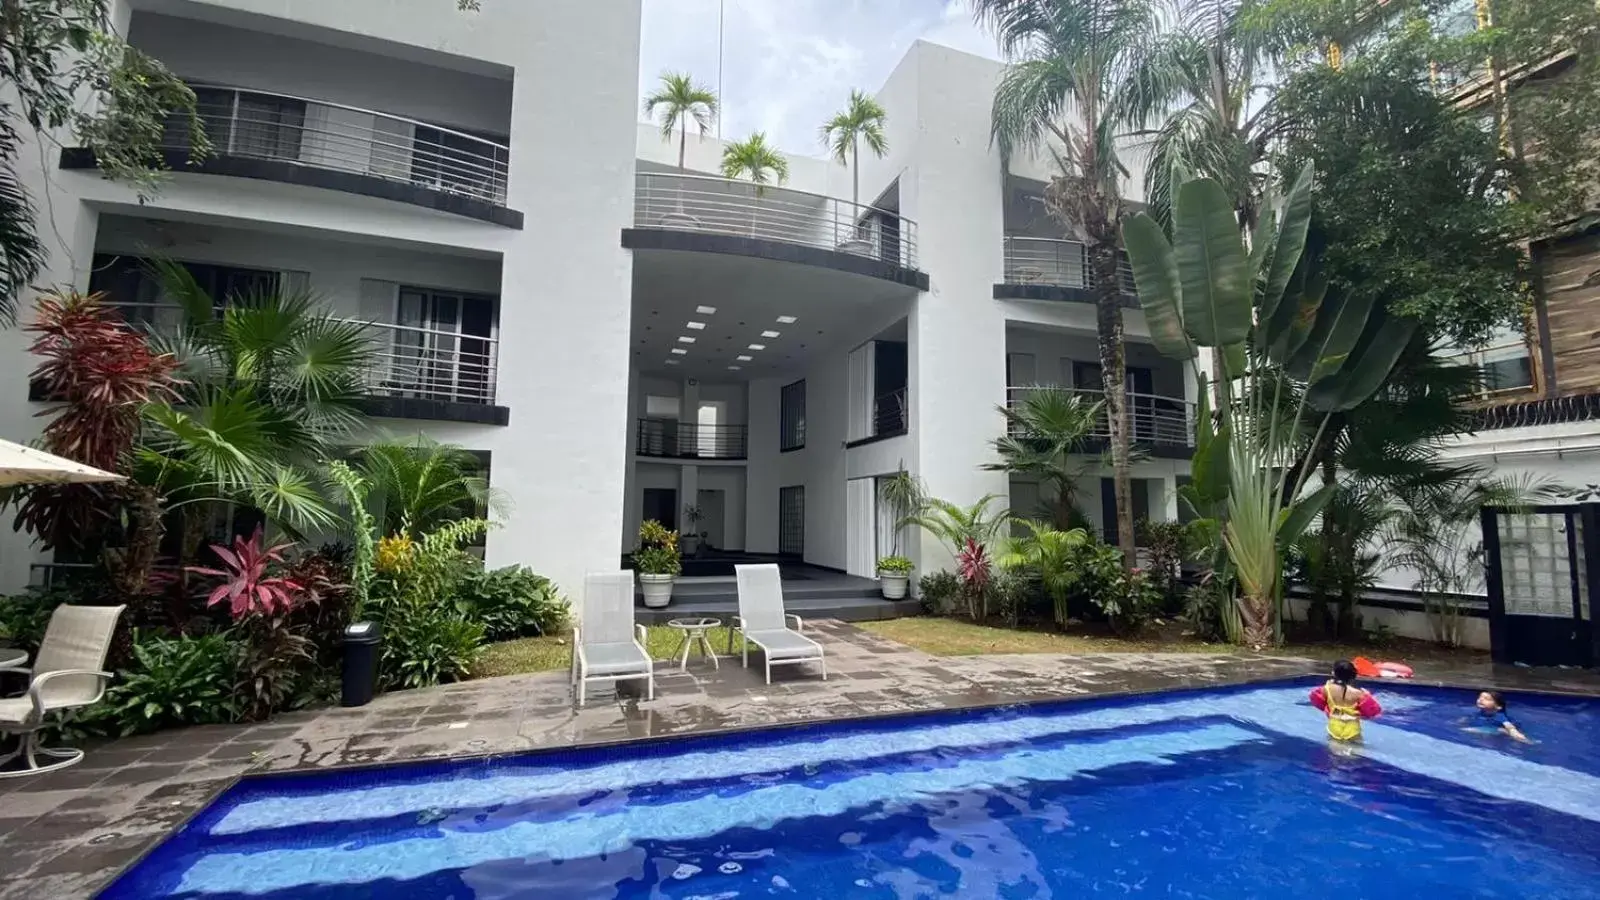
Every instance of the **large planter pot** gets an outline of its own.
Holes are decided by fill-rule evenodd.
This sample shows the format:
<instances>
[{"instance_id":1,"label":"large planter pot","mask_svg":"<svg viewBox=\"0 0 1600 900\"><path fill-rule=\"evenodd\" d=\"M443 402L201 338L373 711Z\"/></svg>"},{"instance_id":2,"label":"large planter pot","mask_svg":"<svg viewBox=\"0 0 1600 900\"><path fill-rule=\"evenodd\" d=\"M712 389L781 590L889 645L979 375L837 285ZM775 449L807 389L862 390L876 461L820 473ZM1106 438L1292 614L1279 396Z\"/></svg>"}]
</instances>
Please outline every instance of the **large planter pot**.
<instances>
[{"instance_id":1,"label":"large planter pot","mask_svg":"<svg viewBox=\"0 0 1600 900\"><path fill-rule=\"evenodd\" d=\"M674 581L676 576L667 574L639 574L639 578L644 604L649 608L658 609L667 607L670 601Z\"/></svg>"},{"instance_id":2,"label":"large planter pot","mask_svg":"<svg viewBox=\"0 0 1600 900\"><path fill-rule=\"evenodd\" d=\"M879 570L878 575L882 595L885 599L896 600L903 599L907 594L910 574L902 572L891 572Z\"/></svg>"}]
</instances>

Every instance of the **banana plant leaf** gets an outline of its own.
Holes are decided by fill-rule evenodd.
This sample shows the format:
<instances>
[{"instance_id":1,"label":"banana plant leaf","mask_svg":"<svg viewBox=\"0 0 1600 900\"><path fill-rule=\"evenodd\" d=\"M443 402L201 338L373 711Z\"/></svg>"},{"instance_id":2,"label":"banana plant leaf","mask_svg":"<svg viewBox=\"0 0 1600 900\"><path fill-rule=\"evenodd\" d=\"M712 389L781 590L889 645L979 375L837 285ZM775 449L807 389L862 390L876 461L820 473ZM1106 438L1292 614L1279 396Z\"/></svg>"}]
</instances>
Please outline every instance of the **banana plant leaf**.
<instances>
[{"instance_id":1,"label":"banana plant leaf","mask_svg":"<svg viewBox=\"0 0 1600 900\"><path fill-rule=\"evenodd\" d=\"M1277 539L1279 548L1287 549L1295 543L1314 519L1320 514L1334 494L1337 484L1329 484L1323 486L1313 493L1301 498L1280 512Z\"/></svg>"},{"instance_id":2,"label":"banana plant leaf","mask_svg":"<svg viewBox=\"0 0 1600 900\"><path fill-rule=\"evenodd\" d=\"M1301 349L1312 331L1327 294L1329 285L1327 275L1318 268L1313 257L1305 256L1290 283L1285 296L1271 319L1263 322L1263 342L1266 346L1268 357L1275 364L1285 366L1290 357Z\"/></svg>"},{"instance_id":3,"label":"banana plant leaf","mask_svg":"<svg viewBox=\"0 0 1600 900\"><path fill-rule=\"evenodd\" d=\"M1196 179L1180 186L1174 216L1173 250L1181 287L1181 317L1188 334L1201 346L1226 346L1245 341L1253 321L1254 278L1239 232L1233 204L1225 190L1213 179ZM1129 246L1130 258L1137 251Z\"/></svg>"},{"instance_id":4,"label":"banana plant leaf","mask_svg":"<svg viewBox=\"0 0 1600 900\"><path fill-rule=\"evenodd\" d=\"M1181 288L1176 259L1171 245L1159 224L1150 215L1141 213L1124 222L1123 235L1141 304L1145 313L1152 342L1163 356L1181 361L1193 358L1197 351L1185 328L1180 308Z\"/></svg>"},{"instance_id":5,"label":"banana plant leaf","mask_svg":"<svg viewBox=\"0 0 1600 900\"><path fill-rule=\"evenodd\" d=\"M1367 292L1359 296L1342 294L1325 298L1316 315L1316 321L1303 345L1288 360L1286 371L1296 379L1313 385L1343 368L1366 328L1374 306L1375 292Z\"/></svg>"},{"instance_id":6,"label":"banana plant leaf","mask_svg":"<svg viewBox=\"0 0 1600 900\"><path fill-rule=\"evenodd\" d=\"M1300 267L1306 244L1311 219L1315 177L1313 163L1307 162L1283 201L1283 217L1269 256L1263 263L1265 268L1260 297L1256 301L1262 321L1273 320L1293 276Z\"/></svg>"},{"instance_id":7,"label":"banana plant leaf","mask_svg":"<svg viewBox=\"0 0 1600 900\"><path fill-rule=\"evenodd\" d=\"M1383 383L1414 336L1417 328L1416 321L1380 316L1376 318L1348 363L1336 373L1312 386L1306 396L1306 404L1322 412L1339 412L1351 410L1370 397Z\"/></svg>"}]
</instances>

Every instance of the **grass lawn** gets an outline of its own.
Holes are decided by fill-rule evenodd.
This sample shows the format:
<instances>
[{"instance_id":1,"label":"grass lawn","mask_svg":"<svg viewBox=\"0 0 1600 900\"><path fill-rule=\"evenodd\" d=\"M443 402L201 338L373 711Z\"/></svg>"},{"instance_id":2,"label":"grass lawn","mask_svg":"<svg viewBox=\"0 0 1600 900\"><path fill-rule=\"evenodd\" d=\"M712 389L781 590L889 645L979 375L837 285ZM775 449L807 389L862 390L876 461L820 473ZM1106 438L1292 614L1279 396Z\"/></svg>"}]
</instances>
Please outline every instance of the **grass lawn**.
<instances>
[{"instance_id":1,"label":"grass lawn","mask_svg":"<svg viewBox=\"0 0 1600 900\"><path fill-rule=\"evenodd\" d=\"M527 638L488 645L473 671L473 678L493 677L516 674L570 669L572 645L571 633L555 636ZM679 648L683 632L663 625L647 626L647 649L653 658L660 660L670 659ZM716 628L709 632L714 650L719 654L727 654L726 629ZM736 636L733 645L735 653L742 649L742 639Z\"/></svg>"},{"instance_id":2,"label":"grass lawn","mask_svg":"<svg viewBox=\"0 0 1600 900\"><path fill-rule=\"evenodd\" d=\"M929 617L917 617L858 623L862 629L937 656L960 656L984 654L1162 652L1225 653L1240 649L1227 644L1205 643L1179 636L1173 628L1130 639L1084 632L1064 633L1049 631L990 627L952 619ZM1365 644L1322 642L1293 642L1273 652L1328 661L1360 655L1377 660L1468 660L1488 658L1483 651L1446 649L1424 642L1400 639L1384 647Z\"/></svg>"}]
</instances>

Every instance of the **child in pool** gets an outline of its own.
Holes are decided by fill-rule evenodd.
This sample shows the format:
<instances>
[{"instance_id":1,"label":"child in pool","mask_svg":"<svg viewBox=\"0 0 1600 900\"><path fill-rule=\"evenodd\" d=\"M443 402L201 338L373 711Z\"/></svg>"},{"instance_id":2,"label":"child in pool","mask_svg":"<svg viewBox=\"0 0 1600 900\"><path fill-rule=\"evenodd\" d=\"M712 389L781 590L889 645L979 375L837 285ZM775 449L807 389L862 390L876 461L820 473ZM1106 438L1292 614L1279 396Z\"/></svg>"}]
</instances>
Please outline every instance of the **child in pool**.
<instances>
[{"instance_id":1,"label":"child in pool","mask_svg":"<svg viewBox=\"0 0 1600 900\"><path fill-rule=\"evenodd\" d=\"M1342 660L1334 664L1331 679L1324 685L1313 689L1310 695L1311 704L1326 714L1328 719L1327 729L1329 737L1340 742L1360 741L1362 733L1361 720L1381 715L1381 707L1369 691L1354 686L1357 676L1355 667L1349 660Z\"/></svg>"},{"instance_id":2,"label":"child in pool","mask_svg":"<svg viewBox=\"0 0 1600 900\"><path fill-rule=\"evenodd\" d=\"M1493 731L1504 734L1520 742L1531 742L1509 718L1506 712L1506 702L1502 694L1496 691L1484 691L1477 696L1476 705L1479 712L1473 730Z\"/></svg>"}]
</instances>

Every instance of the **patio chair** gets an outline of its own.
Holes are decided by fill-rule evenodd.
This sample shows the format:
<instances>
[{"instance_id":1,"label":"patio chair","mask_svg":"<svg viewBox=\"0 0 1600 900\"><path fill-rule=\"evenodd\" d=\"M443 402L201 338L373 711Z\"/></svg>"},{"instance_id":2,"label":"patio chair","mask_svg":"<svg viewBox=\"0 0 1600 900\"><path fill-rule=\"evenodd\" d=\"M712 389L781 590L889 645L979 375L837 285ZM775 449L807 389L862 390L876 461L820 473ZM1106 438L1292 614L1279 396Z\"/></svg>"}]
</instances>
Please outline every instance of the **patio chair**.
<instances>
[{"instance_id":1,"label":"patio chair","mask_svg":"<svg viewBox=\"0 0 1600 900\"><path fill-rule=\"evenodd\" d=\"M103 669L118 619L124 608L63 605L54 610L32 668L6 668L2 672L26 675L31 681L25 696L0 700L0 735L18 738L18 747L0 759L0 778L41 773L69 767L83 760L84 752L78 749L40 747L38 731L57 718L49 715L89 706L100 700L112 676ZM19 756L24 760L23 768L7 769ZM39 756L58 760L41 764Z\"/></svg>"},{"instance_id":2,"label":"patio chair","mask_svg":"<svg viewBox=\"0 0 1600 900\"><path fill-rule=\"evenodd\" d=\"M730 626L730 632L735 629L744 637L743 664L748 667L749 647L753 644L762 650L765 660L766 683L771 684L772 665L795 664L810 662L820 663L823 681L827 676L823 647L801 633L805 623L798 615L785 614L779 566L775 564L735 565L738 594L739 614Z\"/></svg>"},{"instance_id":3,"label":"patio chair","mask_svg":"<svg viewBox=\"0 0 1600 900\"><path fill-rule=\"evenodd\" d=\"M574 630L571 681L575 687L577 704L584 704L587 683L641 679L647 680L647 699L654 699L653 661L646 648L646 629L634 622L634 584L632 572L624 570L613 573L590 573L586 576L581 625Z\"/></svg>"}]
</instances>

